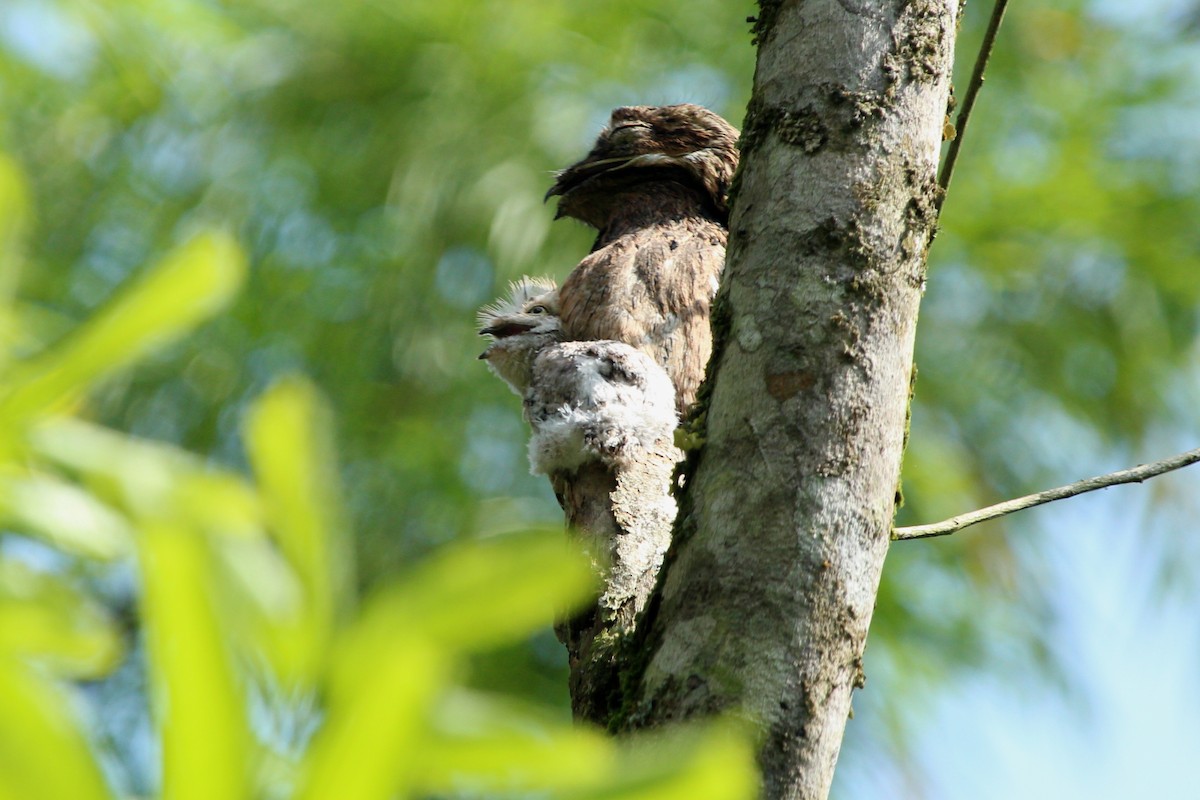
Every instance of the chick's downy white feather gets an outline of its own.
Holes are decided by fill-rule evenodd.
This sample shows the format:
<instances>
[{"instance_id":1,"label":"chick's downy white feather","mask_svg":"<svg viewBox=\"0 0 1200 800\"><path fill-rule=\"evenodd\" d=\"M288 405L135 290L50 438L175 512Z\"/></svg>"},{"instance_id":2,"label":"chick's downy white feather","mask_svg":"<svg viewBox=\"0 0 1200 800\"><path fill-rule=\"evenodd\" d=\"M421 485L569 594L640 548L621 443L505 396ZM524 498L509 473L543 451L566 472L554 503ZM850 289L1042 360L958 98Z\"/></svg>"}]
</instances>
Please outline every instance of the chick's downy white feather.
<instances>
[{"instance_id":1,"label":"chick's downy white feather","mask_svg":"<svg viewBox=\"0 0 1200 800\"><path fill-rule=\"evenodd\" d=\"M494 339L481 357L523 400L524 414L533 431L528 451L533 474L568 473L593 460L614 468L625 466L650 448L669 446L677 420L674 386L664 369L648 356L627 344L611 341L562 342L561 326L557 317L557 292L549 281L525 278L510 287L510 296L480 310L481 333Z\"/></svg>"},{"instance_id":2,"label":"chick's downy white feather","mask_svg":"<svg viewBox=\"0 0 1200 800\"><path fill-rule=\"evenodd\" d=\"M535 361L533 381L524 399L525 414L535 432L529 444L530 463L535 474L552 474L559 471L572 471L588 461L598 460L612 467L624 466L644 451L671 442L677 422L674 388L665 371L648 356L630 346L612 341L558 343L543 350Z\"/></svg>"}]
</instances>

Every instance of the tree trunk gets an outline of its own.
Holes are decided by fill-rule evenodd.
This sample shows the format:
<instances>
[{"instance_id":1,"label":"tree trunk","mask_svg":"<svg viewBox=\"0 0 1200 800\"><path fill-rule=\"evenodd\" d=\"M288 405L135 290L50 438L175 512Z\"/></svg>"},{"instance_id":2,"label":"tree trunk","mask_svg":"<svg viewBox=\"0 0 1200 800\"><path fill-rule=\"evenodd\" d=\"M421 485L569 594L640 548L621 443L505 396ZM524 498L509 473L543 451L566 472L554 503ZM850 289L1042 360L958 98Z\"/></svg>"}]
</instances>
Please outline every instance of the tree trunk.
<instances>
[{"instance_id":1,"label":"tree trunk","mask_svg":"<svg viewBox=\"0 0 1200 800\"><path fill-rule=\"evenodd\" d=\"M638 687L620 724L633 728L730 709L754 721L764 735L760 757L766 798L826 798L855 688L863 683L862 657L893 517L906 425L915 330L926 252L935 226L936 170L947 104L958 0L763 0L755 30L759 45L754 91L742 137L742 167L735 190L728 261L713 320L716 337L705 445L692 471L658 591L641 623L639 663L627 665L626 685Z\"/></svg>"},{"instance_id":2,"label":"tree trunk","mask_svg":"<svg viewBox=\"0 0 1200 800\"><path fill-rule=\"evenodd\" d=\"M599 462L587 463L569 476L556 476L555 489L563 504L571 533L593 557L595 570L603 577L604 590L593 605L557 626L557 634L568 650L572 710L576 719L605 724L618 711L622 701L619 662L655 584L678 510L670 492L672 473L682 454L670 441L662 440L641 447L619 466L608 466Z\"/></svg>"}]
</instances>

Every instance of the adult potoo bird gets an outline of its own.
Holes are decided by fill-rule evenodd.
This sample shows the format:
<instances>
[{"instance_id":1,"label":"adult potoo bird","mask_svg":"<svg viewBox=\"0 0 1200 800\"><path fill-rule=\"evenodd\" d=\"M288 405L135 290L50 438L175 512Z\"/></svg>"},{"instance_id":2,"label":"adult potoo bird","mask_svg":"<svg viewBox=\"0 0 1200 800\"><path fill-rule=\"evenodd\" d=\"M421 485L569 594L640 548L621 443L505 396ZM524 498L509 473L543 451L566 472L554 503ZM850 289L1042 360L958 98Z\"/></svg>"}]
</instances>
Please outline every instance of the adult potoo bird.
<instances>
[{"instance_id":1,"label":"adult potoo bird","mask_svg":"<svg viewBox=\"0 0 1200 800\"><path fill-rule=\"evenodd\" d=\"M737 131L715 113L694 104L657 107L640 106L617 108L586 158L560 172L547 197L560 196L557 217L572 216L600 230L592 252L568 275L559 292L563 333L566 340L616 340L640 349L666 370L675 388L677 409L683 412L693 402L711 352L710 310L725 256L728 189L738 162Z\"/></svg>"},{"instance_id":2,"label":"adult potoo bird","mask_svg":"<svg viewBox=\"0 0 1200 800\"><path fill-rule=\"evenodd\" d=\"M480 358L522 398L524 414L533 431L528 451L533 474L566 476L588 462L596 461L617 470L650 449L668 447L677 423L673 387L667 374L647 355L623 343L611 341L563 342L559 317L558 294L550 280L525 278L511 285L509 296L481 309L479 315L480 333L494 339Z\"/></svg>"}]
</instances>

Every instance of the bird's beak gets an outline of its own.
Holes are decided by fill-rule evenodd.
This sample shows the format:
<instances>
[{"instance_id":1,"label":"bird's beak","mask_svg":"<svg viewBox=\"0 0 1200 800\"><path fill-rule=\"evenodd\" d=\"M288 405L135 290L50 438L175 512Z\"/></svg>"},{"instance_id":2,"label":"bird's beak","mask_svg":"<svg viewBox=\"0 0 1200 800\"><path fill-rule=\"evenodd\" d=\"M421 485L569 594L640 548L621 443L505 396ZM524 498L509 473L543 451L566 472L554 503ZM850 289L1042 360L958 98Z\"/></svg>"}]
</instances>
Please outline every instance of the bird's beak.
<instances>
[{"instance_id":1,"label":"bird's beak","mask_svg":"<svg viewBox=\"0 0 1200 800\"><path fill-rule=\"evenodd\" d=\"M562 195L565 190L562 180L567 170L563 170L556 173L555 177L556 181L544 195L543 202L548 202L553 197Z\"/></svg>"},{"instance_id":2,"label":"bird's beak","mask_svg":"<svg viewBox=\"0 0 1200 800\"><path fill-rule=\"evenodd\" d=\"M504 320L480 330L478 334L491 336L498 339L530 331L534 326L531 324L525 324L510 320Z\"/></svg>"},{"instance_id":3,"label":"bird's beak","mask_svg":"<svg viewBox=\"0 0 1200 800\"><path fill-rule=\"evenodd\" d=\"M625 165L631 161L630 155L609 158L590 160L583 160L557 173L555 182L544 197L544 202L555 196L563 196L594 176L607 172Z\"/></svg>"}]
</instances>

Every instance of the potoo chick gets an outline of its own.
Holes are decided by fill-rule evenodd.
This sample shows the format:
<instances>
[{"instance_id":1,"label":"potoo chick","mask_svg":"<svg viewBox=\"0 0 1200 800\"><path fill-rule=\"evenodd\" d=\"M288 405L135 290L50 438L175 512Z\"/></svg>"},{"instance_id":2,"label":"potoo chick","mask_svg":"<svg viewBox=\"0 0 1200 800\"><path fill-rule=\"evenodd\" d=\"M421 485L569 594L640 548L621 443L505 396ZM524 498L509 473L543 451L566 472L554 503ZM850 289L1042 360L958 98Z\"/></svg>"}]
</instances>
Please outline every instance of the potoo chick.
<instances>
[{"instance_id":1,"label":"potoo chick","mask_svg":"<svg viewBox=\"0 0 1200 800\"><path fill-rule=\"evenodd\" d=\"M558 313L557 287L553 280L526 276L510 284L508 295L482 307L477 314L479 334L491 337L492 341L479 358L486 361L490 370L504 381L522 399L532 380L533 361L544 348L562 340L561 323Z\"/></svg>"},{"instance_id":2,"label":"potoo chick","mask_svg":"<svg viewBox=\"0 0 1200 800\"><path fill-rule=\"evenodd\" d=\"M594 558L593 565L605 586L594 602L554 626L567 649L573 712L578 719L603 719L619 694L617 655L648 601L669 544L677 507L670 491L674 466L683 455L672 444L677 421L674 387L666 372L648 355L627 344L609 340L563 342L558 293L548 281L525 279L512 285L509 296L480 310L480 333L493 339L480 358L522 398L524 415L533 430L528 452L533 474L546 474L565 513L569 530Z\"/></svg>"},{"instance_id":3,"label":"potoo chick","mask_svg":"<svg viewBox=\"0 0 1200 800\"><path fill-rule=\"evenodd\" d=\"M559 173L546 197L559 196L557 217L573 217L599 229L592 252L572 271L558 291L563 335L569 341L612 340L636 347L665 369L674 385L677 409L682 413L693 403L711 352L710 308L724 262L728 220L727 193L738 163L737 130L716 114L697 105L618 107L587 157Z\"/></svg>"},{"instance_id":4,"label":"potoo chick","mask_svg":"<svg viewBox=\"0 0 1200 800\"><path fill-rule=\"evenodd\" d=\"M558 295L551 280L525 278L511 285L509 296L485 307L479 313L480 333L493 339L480 358L522 398L524 414L533 431L528 450L533 474L568 475L585 463L596 461L617 470L652 448L669 447L677 421L672 383L664 370L647 355L623 343L611 341L562 342Z\"/></svg>"}]
</instances>

